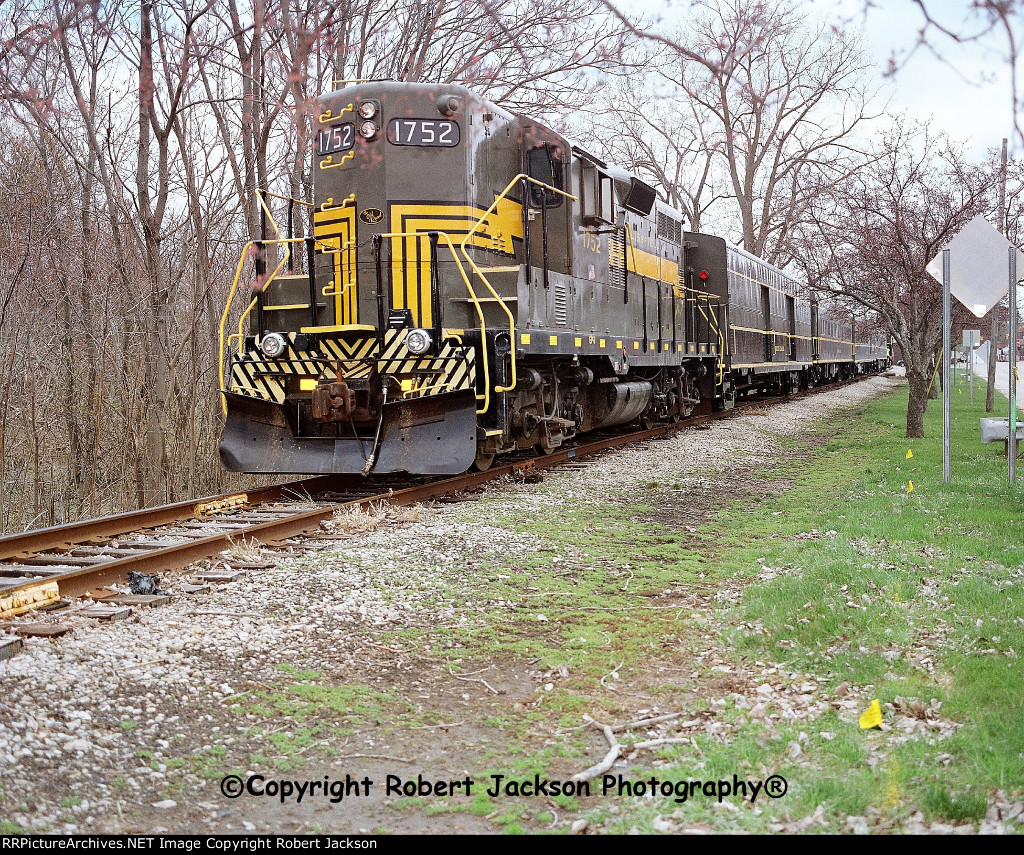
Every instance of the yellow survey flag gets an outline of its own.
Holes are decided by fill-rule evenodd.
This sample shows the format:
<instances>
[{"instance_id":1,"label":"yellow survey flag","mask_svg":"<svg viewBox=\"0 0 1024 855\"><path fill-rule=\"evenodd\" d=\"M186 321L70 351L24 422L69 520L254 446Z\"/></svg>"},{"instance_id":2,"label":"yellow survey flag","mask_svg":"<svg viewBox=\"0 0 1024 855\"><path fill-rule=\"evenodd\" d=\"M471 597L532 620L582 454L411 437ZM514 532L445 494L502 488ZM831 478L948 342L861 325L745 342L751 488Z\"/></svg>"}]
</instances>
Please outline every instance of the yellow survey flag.
<instances>
[{"instance_id":1,"label":"yellow survey flag","mask_svg":"<svg viewBox=\"0 0 1024 855\"><path fill-rule=\"evenodd\" d=\"M913 457L913 454L912 449L908 449L906 456L906 459L909 459Z\"/></svg>"},{"instance_id":2,"label":"yellow survey flag","mask_svg":"<svg viewBox=\"0 0 1024 855\"><path fill-rule=\"evenodd\" d=\"M909 480L907 491L908 493L913 492L914 488L912 480Z\"/></svg>"},{"instance_id":3,"label":"yellow survey flag","mask_svg":"<svg viewBox=\"0 0 1024 855\"><path fill-rule=\"evenodd\" d=\"M862 729L870 729L878 727L882 724L882 715L879 701L875 698L871 703L866 711L859 717L859 724Z\"/></svg>"}]
</instances>

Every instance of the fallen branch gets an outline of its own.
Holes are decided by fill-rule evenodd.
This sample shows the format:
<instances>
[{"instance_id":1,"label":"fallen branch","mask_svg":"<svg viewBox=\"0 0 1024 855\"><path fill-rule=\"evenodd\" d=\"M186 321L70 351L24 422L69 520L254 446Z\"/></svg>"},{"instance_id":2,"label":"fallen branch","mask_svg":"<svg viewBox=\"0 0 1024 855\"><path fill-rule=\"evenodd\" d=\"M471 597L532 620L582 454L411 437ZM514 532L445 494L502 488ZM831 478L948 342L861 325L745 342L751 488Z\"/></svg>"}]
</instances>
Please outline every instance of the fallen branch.
<instances>
[{"instance_id":1,"label":"fallen branch","mask_svg":"<svg viewBox=\"0 0 1024 855\"><path fill-rule=\"evenodd\" d=\"M617 689L610 685L606 685L605 681L610 677L617 677L617 672L624 666L624 660L610 672L602 677L600 681L601 686L613 692L617 692Z\"/></svg>"},{"instance_id":2,"label":"fallen branch","mask_svg":"<svg viewBox=\"0 0 1024 855\"><path fill-rule=\"evenodd\" d=\"M592 720L591 723L595 726L601 727L610 746L610 750L600 762L572 776L569 781L576 782L588 781L608 771L622 752L622 747L616 738L611 726L602 724Z\"/></svg>"},{"instance_id":3,"label":"fallen branch","mask_svg":"<svg viewBox=\"0 0 1024 855\"><path fill-rule=\"evenodd\" d=\"M674 720L682 716L682 711L616 725L610 725L599 722L585 715L585 726L593 726L602 730L611 748L600 762L572 776L570 780L574 782L587 781L608 771L624 750L638 750L666 744L690 743L700 753L695 742L688 738L665 738L630 744L624 746L618 742L615 733L656 723ZM620 664L611 674L623 666Z\"/></svg>"},{"instance_id":4,"label":"fallen branch","mask_svg":"<svg viewBox=\"0 0 1024 855\"><path fill-rule=\"evenodd\" d=\"M670 744L680 744L689 743L691 740L685 736L680 738L663 738L628 744L624 747L628 749L645 749Z\"/></svg>"},{"instance_id":5,"label":"fallen branch","mask_svg":"<svg viewBox=\"0 0 1024 855\"><path fill-rule=\"evenodd\" d=\"M492 686L485 680L481 678L456 676L449 665L450 674L454 679L469 682L476 682L482 684L495 695L499 695L504 693L504 691L499 691ZM488 667L472 673L480 673L489 669Z\"/></svg>"},{"instance_id":6,"label":"fallen branch","mask_svg":"<svg viewBox=\"0 0 1024 855\"><path fill-rule=\"evenodd\" d=\"M676 712L646 719L639 720L619 725L614 725L613 730L618 732L661 722L673 720L682 716L683 712Z\"/></svg>"}]
</instances>

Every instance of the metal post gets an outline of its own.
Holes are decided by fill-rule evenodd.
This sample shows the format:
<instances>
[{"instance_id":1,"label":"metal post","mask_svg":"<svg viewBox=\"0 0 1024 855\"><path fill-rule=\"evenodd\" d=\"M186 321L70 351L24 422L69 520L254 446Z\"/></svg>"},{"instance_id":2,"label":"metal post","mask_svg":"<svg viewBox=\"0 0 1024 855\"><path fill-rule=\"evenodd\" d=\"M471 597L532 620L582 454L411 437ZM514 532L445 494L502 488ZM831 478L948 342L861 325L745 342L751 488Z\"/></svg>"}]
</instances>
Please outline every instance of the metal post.
<instances>
[{"instance_id":1,"label":"metal post","mask_svg":"<svg viewBox=\"0 0 1024 855\"><path fill-rule=\"evenodd\" d=\"M1016 410L1017 321L1017 290L1016 249L1012 245L1008 251L1009 305L1009 348L1011 356L1008 367L1009 371L1009 428L1007 448L1008 452L1008 477L1011 484L1016 482L1016 461L1017 453L1016 430L1017 425Z\"/></svg>"},{"instance_id":2,"label":"metal post","mask_svg":"<svg viewBox=\"0 0 1024 855\"><path fill-rule=\"evenodd\" d=\"M974 351L973 330L971 330L969 337L968 362L969 380L970 403L973 404L973 388L974 366Z\"/></svg>"},{"instance_id":3,"label":"metal post","mask_svg":"<svg viewBox=\"0 0 1024 855\"><path fill-rule=\"evenodd\" d=\"M942 368L943 404L943 481L948 484L951 478L950 451L950 407L951 401L950 390L950 357L951 353L950 330L951 304L950 289L950 250L943 250L942 259L943 281L943 343L942 356L943 364Z\"/></svg>"}]
</instances>

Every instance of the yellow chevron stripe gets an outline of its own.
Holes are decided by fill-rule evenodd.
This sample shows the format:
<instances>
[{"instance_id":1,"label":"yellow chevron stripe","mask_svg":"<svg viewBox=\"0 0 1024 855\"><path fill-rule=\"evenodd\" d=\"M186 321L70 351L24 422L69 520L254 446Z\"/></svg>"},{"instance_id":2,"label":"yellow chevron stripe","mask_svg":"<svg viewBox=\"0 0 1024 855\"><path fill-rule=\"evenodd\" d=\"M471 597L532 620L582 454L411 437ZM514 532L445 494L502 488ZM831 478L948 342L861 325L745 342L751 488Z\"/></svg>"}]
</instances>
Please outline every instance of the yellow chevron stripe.
<instances>
[{"instance_id":1,"label":"yellow chevron stripe","mask_svg":"<svg viewBox=\"0 0 1024 855\"><path fill-rule=\"evenodd\" d=\"M334 291L335 325L358 324L358 287L356 279L356 243L357 238L354 206L314 212L314 234L320 250L336 250L324 256L332 261L333 276L330 291Z\"/></svg>"},{"instance_id":2,"label":"yellow chevron stripe","mask_svg":"<svg viewBox=\"0 0 1024 855\"><path fill-rule=\"evenodd\" d=\"M434 202L411 204L391 204L390 209L392 231L417 235L403 238L392 238L391 270L393 283L392 304L395 308L409 308L417 325L425 327L433 324L430 289L430 241L423 233L434 231L447 233L456 245L485 213L487 209L453 203ZM501 199L497 207L470 238L469 245L509 255L514 255L514 239L523 239L521 204L511 199ZM443 241L438 246L439 258L444 258L451 252Z\"/></svg>"}]
</instances>

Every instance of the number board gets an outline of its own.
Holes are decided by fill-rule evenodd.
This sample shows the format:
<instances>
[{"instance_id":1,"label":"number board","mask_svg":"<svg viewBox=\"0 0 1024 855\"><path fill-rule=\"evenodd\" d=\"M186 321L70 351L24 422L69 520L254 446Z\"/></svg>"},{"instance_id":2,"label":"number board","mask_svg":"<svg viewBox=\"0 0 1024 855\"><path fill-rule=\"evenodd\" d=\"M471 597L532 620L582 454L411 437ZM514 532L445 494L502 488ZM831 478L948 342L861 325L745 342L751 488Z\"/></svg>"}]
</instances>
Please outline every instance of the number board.
<instances>
[{"instance_id":1,"label":"number board","mask_svg":"<svg viewBox=\"0 0 1024 855\"><path fill-rule=\"evenodd\" d=\"M352 149L354 141L354 125L349 122L320 130L317 136L317 152L319 156Z\"/></svg>"},{"instance_id":2,"label":"number board","mask_svg":"<svg viewBox=\"0 0 1024 855\"><path fill-rule=\"evenodd\" d=\"M458 145L460 141L460 132L459 125L453 121L414 119L396 119L389 121L387 132L388 141L396 145L429 146L449 147Z\"/></svg>"}]
</instances>

